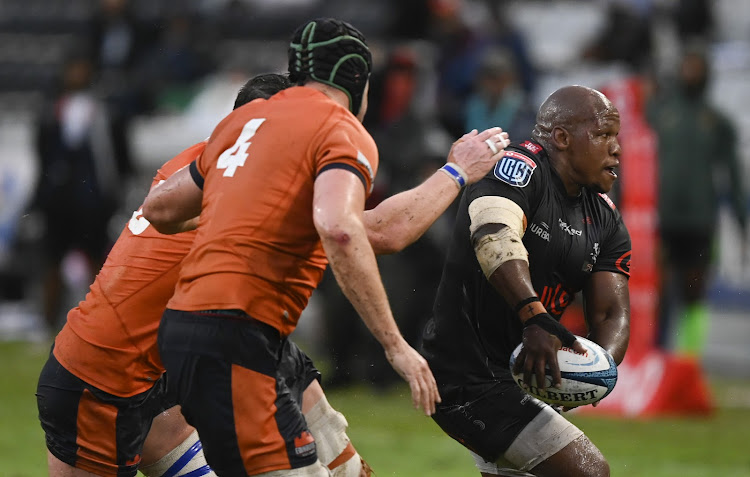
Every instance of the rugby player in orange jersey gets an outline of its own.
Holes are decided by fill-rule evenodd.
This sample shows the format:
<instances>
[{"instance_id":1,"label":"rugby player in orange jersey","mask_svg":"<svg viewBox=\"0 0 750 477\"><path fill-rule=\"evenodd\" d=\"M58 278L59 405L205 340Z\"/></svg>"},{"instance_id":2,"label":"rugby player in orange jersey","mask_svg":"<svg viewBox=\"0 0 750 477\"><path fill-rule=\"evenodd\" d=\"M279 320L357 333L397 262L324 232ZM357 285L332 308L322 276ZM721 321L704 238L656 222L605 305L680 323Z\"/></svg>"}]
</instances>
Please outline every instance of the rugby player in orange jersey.
<instances>
[{"instance_id":1,"label":"rugby player in orange jersey","mask_svg":"<svg viewBox=\"0 0 750 477\"><path fill-rule=\"evenodd\" d=\"M349 25L329 18L310 22L295 35L289 69L294 74L296 65L307 65L306 77L295 76L304 87L288 89L265 102L255 103L235 111L217 126L201 158L151 193L144 204L144 214L160 231L177 232L194 226L193 217L203 209L194 247L186 258L178 285L160 326L159 347L185 416L201 433L207 460L219 475L329 475L316 458L316 448L296 402L289 399L286 384L276 373L277 356L326 265L326 253L343 289L385 349L393 365L411 384L414 403L430 414L439 399L428 367L403 340L390 313L364 227L363 204L377 168L377 152L371 139L351 113L363 117L371 56L360 34ZM508 138L497 128L479 134L474 131L455 147L475 156L486 156L493 165ZM454 188L449 204L468 177L456 164L448 164L431 180Z\"/></svg>"},{"instance_id":2,"label":"rugby player in orange jersey","mask_svg":"<svg viewBox=\"0 0 750 477\"><path fill-rule=\"evenodd\" d=\"M195 430L187 425L171 397L165 395L163 371L156 344L158 323L178 277L179 265L192 244L195 233L167 236L157 233L142 216L139 211L135 212L114 246L85 299L69 313L65 325L56 338L52 352L40 375L37 392L39 417L46 435L49 473L54 476L75 476L86 475L123 476L136 475L136 467L149 476L178 476L191 471L193 476L214 475L206 465ZM235 108L257 98L266 98L290 85L289 81L281 75L262 75L248 81L238 94ZM203 142L190 147L162 166L153 180L153 187L196 158L206 146ZM287 351L291 357L299 358L297 366L304 366L303 354L290 343ZM146 439L153 418L153 430Z\"/></svg>"},{"instance_id":3,"label":"rugby player in orange jersey","mask_svg":"<svg viewBox=\"0 0 750 477\"><path fill-rule=\"evenodd\" d=\"M39 381L38 398L39 416L46 434L50 475L134 475L136 467L147 476L215 476L206 464L196 432L185 421L170 396L164 396L163 371L156 347L156 332L161 315L174 288L180 261L187 254L195 233L166 236L156 233L139 211L134 212L85 301L69 313L66 325L57 337L53 351ZM313 434L324 445L327 452L322 462L332 470L334 476L355 477L369 469L360 459L345 433L345 426L335 426L344 418L327 404L317 381L320 375L308 357L291 342L286 341L280 371L299 402L305 388L316 388L302 407ZM285 76L271 74L254 77L241 89L236 100L235 108L259 97L266 98L291 84ZM205 147L204 141L187 149L163 166L154 178L153 187L200 155ZM155 418L149 431L152 416L167 408Z\"/></svg>"},{"instance_id":4,"label":"rugby player in orange jersey","mask_svg":"<svg viewBox=\"0 0 750 477\"><path fill-rule=\"evenodd\" d=\"M78 389L78 396L88 384L89 391L100 397L108 393L112 399L150 388L163 370L155 349L156 326L176 281L176 265L188 251L194 234L167 236L156 234L138 210L133 215L86 300L71 312L45 369L47 376L62 362L64 369L56 371L75 386L62 394ZM133 419L137 442L117 456L117 443L133 437L119 437L101 430L112 426L112 417L91 407L113 408L96 399L89 399L78 407L50 394L58 392L55 384L40 378L39 409L50 447L49 465L50 475L114 475L118 460L126 463L125 469L134 469L138 453L142 457L138 469L147 476L177 476L200 469L209 475L197 436L175 407L157 415L150 430L137 427L149 425L151 414L169 406L169 402L157 402L157 391L150 394L149 410L140 416L120 415L118 425ZM318 440L320 460L331 469L334 476L351 477L368 474L346 435L344 418L328 404L318 381L320 375L306 356L288 340L284 353L282 371L298 399L313 436ZM437 174L416 189L392 197L367 214L369 234L379 253L397 251L417 239L452 201L458 190L444 174ZM235 108L257 97L267 97L290 84L281 75L261 75L247 82L238 95ZM154 186L189 163L204 150L205 141L189 148L162 167L153 181ZM471 183L478 179L492 166L487 157L457 154L454 159L466 169ZM77 416L90 415L89 428L97 428L92 435L77 436ZM103 298L104 291L113 308L96 303ZM141 328L121 333L110 333L112 329ZM145 401L144 396L136 396L136 402ZM161 274L157 271L172 269L171 273ZM152 280L155 287L142 286ZM142 434L148 431L145 445ZM120 475L129 475L122 468ZM70 432L66 438L60 432Z\"/></svg>"}]
</instances>

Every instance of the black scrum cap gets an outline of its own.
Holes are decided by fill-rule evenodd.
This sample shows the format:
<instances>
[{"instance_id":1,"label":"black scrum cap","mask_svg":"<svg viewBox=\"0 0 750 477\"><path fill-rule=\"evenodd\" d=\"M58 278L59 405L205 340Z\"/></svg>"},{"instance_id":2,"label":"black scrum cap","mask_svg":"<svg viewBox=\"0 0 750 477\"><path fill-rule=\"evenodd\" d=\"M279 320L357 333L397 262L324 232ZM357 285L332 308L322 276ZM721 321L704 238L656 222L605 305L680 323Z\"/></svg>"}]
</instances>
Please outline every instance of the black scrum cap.
<instances>
[{"instance_id":1,"label":"black scrum cap","mask_svg":"<svg viewBox=\"0 0 750 477\"><path fill-rule=\"evenodd\" d=\"M310 21L296 30L288 51L289 63L289 78L294 83L300 84L306 80L311 79L334 87L346 93L349 99L349 109L355 115L359 113L365 88L372 68L372 60L370 51L361 32L346 22L331 18L321 18Z\"/></svg>"}]
</instances>

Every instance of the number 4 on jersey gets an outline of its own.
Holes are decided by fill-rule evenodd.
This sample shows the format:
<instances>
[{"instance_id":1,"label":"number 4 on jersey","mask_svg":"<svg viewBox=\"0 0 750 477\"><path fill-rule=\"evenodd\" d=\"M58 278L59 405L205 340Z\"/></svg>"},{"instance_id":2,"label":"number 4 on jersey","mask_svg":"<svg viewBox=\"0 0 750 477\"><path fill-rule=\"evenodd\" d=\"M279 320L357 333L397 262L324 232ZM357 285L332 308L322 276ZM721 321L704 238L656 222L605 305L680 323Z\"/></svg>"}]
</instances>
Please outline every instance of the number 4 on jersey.
<instances>
[{"instance_id":1,"label":"number 4 on jersey","mask_svg":"<svg viewBox=\"0 0 750 477\"><path fill-rule=\"evenodd\" d=\"M260 126L265 120L265 118L257 118L251 120L245 124L242 131L234 145L225 150L219 157L217 163L217 169L224 169L223 177L233 177L237 168L244 165L248 155L247 151L251 143L250 140L255 134Z\"/></svg>"}]
</instances>

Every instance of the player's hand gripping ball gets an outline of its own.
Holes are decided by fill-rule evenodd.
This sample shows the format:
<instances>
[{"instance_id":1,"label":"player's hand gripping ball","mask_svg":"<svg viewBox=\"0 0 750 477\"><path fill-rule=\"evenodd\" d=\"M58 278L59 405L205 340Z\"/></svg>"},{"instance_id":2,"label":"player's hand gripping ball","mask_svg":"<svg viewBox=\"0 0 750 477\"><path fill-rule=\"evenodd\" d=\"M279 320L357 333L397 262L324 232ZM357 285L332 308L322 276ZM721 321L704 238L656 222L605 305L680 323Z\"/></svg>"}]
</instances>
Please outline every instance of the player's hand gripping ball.
<instances>
[{"instance_id":1,"label":"player's hand gripping ball","mask_svg":"<svg viewBox=\"0 0 750 477\"><path fill-rule=\"evenodd\" d=\"M523 381L523 373L513 373L513 377L517 384L527 393L547 403L554 405L559 405L569 408L595 403L607 396L613 389L617 380L617 367L611 355L596 343L580 336L575 337L586 349L586 354L575 353L571 348L564 347L557 351L557 358L561 374L561 388L553 388L552 383L552 377L547 366L546 377L546 390L536 386L536 377L532 375L532 387L527 386ZM519 344L511 355L510 362L510 369L512 373L517 356L524 345Z\"/></svg>"}]
</instances>

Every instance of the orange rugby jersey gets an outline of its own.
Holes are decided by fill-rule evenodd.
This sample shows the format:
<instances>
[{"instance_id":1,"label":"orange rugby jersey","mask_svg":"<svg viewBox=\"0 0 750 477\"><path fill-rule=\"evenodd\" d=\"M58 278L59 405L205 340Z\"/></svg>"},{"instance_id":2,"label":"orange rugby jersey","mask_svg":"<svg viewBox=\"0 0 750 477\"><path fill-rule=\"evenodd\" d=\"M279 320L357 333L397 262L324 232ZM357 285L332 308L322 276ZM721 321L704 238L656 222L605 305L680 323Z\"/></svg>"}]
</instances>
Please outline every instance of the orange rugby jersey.
<instances>
[{"instance_id":1,"label":"orange rugby jersey","mask_svg":"<svg viewBox=\"0 0 750 477\"><path fill-rule=\"evenodd\" d=\"M194 245L184 262L175 293L167 306L172 309L187 311L238 309L276 328L285 336L292 332L313 290L321 280L327 260L312 219L313 183L318 174L330 167L344 167L360 177L369 195L379 158L374 141L361 124L350 112L317 90L294 86L265 101L255 101L235 110L216 127L204 152L195 165L198 173L204 180L202 211Z\"/></svg>"},{"instance_id":2,"label":"orange rugby jersey","mask_svg":"<svg viewBox=\"0 0 750 477\"><path fill-rule=\"evenodd\" d=\"M84 300L67 314L67 322L55 340L54 355L64 367L79 378L109 393L124 397L131 396L148 390L164 371L158 352L156 340L159 322L177 281L181 261L189 250L196 232L167 235L159 234L142 215L140 209L135 212L113 247ZM161 167L155 176L152 187L197 158L205 148L206 143L202 142L187 149Z\"/></svg>"}]
</instances>

